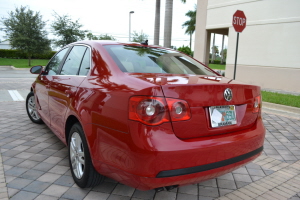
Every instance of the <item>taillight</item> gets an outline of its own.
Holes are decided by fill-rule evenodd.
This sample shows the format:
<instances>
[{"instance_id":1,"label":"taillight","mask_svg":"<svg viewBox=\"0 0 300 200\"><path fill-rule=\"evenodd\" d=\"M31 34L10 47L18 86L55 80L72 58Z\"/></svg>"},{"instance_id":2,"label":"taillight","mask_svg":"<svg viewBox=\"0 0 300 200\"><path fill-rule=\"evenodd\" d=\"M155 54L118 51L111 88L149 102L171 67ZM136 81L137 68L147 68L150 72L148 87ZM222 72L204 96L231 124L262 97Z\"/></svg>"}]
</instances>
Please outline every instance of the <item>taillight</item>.
<instances>
[{"instance_id":1,"label":"taillight","mask_svg":"<svg viewBox=\"0 0 300 200\"><path fill-rule=\"evenodd\" d=\"M178 121L187 120L191 118L190 109L186 101L182 100L167 98L160 97L140 96L135 96L130 98L129 105L129 119L141 122L147 125L158 125L165 122L174 121ZM171 115L171 120L170 118Z\"/></svg>"},{"instance_id":2,"label":"taillight","mask_svg":"<svg viewBox=\"0 0 300 200\"><path fill-rule=\"evenodd\" d=\"M191 118L191 114L190 109L186 101L182 100L167 98L166 98L170 113L171 119L173 121L178 121L187 120Z\"/></svg>"},{"instance_id":3,"label":"taillight","mask_svg":"<svg viewBox=\"0 0 300 200\"><path fill-rule=\"evenodd\" d=\"M255 98L253 106L253 113L255 113L259 112L259 111L261 107L261 96L259 96L255 97Z\"/></svg>"},{"instance_id":4,"label":"taillight","mask_svg":"<svg viewBox=\"0 0 300 200\"><path fill-rule=\"evenodd\" d=\"M148 125L157 125L169 121L169 117L167 111L167 107L164 98L160 97L137 96L136 96L130 99L129 108L129 119L139 121Z\"/></svg>"}]
</instances>

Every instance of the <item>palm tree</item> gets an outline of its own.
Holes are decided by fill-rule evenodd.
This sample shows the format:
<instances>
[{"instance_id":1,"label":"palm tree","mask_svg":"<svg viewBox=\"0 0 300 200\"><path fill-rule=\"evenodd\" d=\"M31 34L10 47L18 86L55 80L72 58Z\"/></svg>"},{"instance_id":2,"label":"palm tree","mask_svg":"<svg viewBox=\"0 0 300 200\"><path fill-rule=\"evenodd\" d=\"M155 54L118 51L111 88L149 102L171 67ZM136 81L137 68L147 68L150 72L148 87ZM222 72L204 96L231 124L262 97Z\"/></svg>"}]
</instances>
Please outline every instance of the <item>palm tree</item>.
<instances>
[{"instance_id":1,"label":"palm tree","mask_svg":"<svg viewBox=\"0 0 300 200\"><path fill-rule=\"evenodd\" d=\"M191 49L192 40L192 36L195 31L196 19L196 13L197 9L195 5L195 10L193 11L194 10L190 10L184 15L186 16L190 18L190 19L182 24L183 29L185 26L186 28L186 29L185 33L190 35L190 47Z\"/></svg>"},{"instance_id":2,"label":"palm tree","mask_svg":"<svg viewBox=\"0 0 300 200\"><path fill-rule=\"evenodd\" d=\"M159 45L159 41L160 27L160 0L156 0L155 18L154 33L154 45Z\"/></svg>"},{"instance_id":3,"label":"palm tree","mask_svg":"<svg viewBox=\"0 0 300 200\"><path fill-rule=\"evenodd\" d=\"M173 4L173 0L166 0L165 15L164 32L164 47L170 48L171 46L171 40L172 26L172 22ZM187 1L185 0L180 0L184 3Z\"/></svg>"},{"instance_id":4,"label":"palm tree","mask_svg":"<svg viewBox=\"0 0 300 200\"><path fill-rule=\"evenodd\" d=\"M216 47L215 45L211 47L212 51L212 56L211 63L214 63L215 60L217 55L219 54L219 50L217 45Z\"/></svg>"}]
</instances>

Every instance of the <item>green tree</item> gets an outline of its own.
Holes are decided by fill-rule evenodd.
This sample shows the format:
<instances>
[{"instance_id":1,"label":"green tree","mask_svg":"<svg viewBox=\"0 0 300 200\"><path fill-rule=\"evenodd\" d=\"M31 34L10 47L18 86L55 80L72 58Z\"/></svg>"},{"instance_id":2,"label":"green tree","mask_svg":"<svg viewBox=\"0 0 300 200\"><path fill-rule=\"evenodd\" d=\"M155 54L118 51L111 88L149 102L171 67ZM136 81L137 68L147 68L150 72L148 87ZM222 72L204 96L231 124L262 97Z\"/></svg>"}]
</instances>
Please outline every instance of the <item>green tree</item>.
<instances>
[{"instance_id":1,"label":"green tree","mask_svg":"<svg viewBox=\"0 0 300 200\"><path fill-rule=\"evenodd\" d=\"M98 40L98 37L94 35L90 32L86 34L86 36L88 39L89 40Z\"/></svg>"},{"instance_id":2,"label":"green tree","mask_svg":"<svg viewBox=\"0 0 300 200\"><path fill-rule=\"evenodd\" d=\"M166 0L165 13L164 33L164 47L170 48L171 46L171 42L172 26L172 22L173 4L173 0ZM181 0L182 3L186 3L186 0Z\"/></svg>"},{"instance_id":3,"label":"green tree","mask_svg":"<svg viewBox=\"0 0 300 200\"><path fill-rule=\"evenodd\" d=\"M42 17L39 12L35 12L31 10L25 6L21 6L20 8L16 8L14 13L13 11L7 13L10 15L6 18L2 17L1 20L4 26L3 30L4 30L6 34L11 46L16 49L27 55L28 59L28 65L31 66L31 58L33 54L38 53L44 53L51 50L50 45L51 41L47 37L47 33L44 28L45 28L46 22L42 20Z\"/></svg>"},{"instance_id":4,"label":"green tree","mask_svg":"<svg viewBox=\"0 0 300 200\"><path fill-rule=\"evenodd\" d=\"M220 52L221 58L221 64L223 64L225 59L226 62L227 54L227 49L226 48L224 49Z\"/></svg>"},{"instance_id":5,"label":"green tree","mask_svg":"<svg viewBox=\"0 0 300 200\"><path fill-rule=\"evenodd\" d=\"M211 63L214 63L215 58L216 60L216 55L220 54L219 53L219 51L218 46L213 46L211 47L212 51L212 59Z\"/></svg>"},{"instance_id":6,"label":"green tree","mask_svg":"<svg viewBox=\"0 0 300 200\"><path fill-rule=\"evenodd\" d=\"M142 31L139 33L135 31L133 31L133 37L132 41L135 42L140 42L138 43L144 42L148 39L148 35L142 32Z\"/></svg>"},{"instance_id":7,"label":"green tree","mask_svg":"<svg viewBox=\"0 0 300 200\"><path fill-rule=\"evenodd\" d=\"M102 34L99 36L99 40L115 40L115 38L111 35L106 34Z\"/></svg>"},{"instance_id":8,"label":"green tree","mask_svg":"<svg viewBox=\"0 0 300 200\"><path fill-rule=\"evenodd\" d=\"M212 50L215 54L216 55L220 54L219 53L219 51L218 46L214 46L213 45Z\"/></svg>"},{"instance_id":9,"label":"green tree","mask_svg":"<svg viewBox=\"0 0 300 200\"><path fill-rule=\"evenodd\" d=\"M86 37L90 40L114 40L116 39L112 36L107 34L102 34L98 37L99 36L94 35L90 32L86 34Z\"/></svg>"},{"instance_id":10,"label":"green tree","mask_svg":"<svg viewBox=\"0 0 300 200\"><path fill-rule=\"evenodd\" d=\"M189 35L190 35L190 49L192 45L192 36L195 31L196 21L196 14L197 8L195 4L195 8L194 10L190 10L184 15L186 16L190 18L190 19L182 24L183 29L185 26L186 28L186 29L185 33Z\"/></svg>"},{"instance_id":11,"label":"green tree","mask_svg":"<svg viewBox=\"0 0 300 200\"><path fill-rule=\"evenodd\" d=\"M81 30L82 26L84 26L79 23L79 20L76 20L75 22L71 20L70 16L66 15L61 16L56 13L55 12L54 16L56 20L51 24L54 34L55 35L59 37L59 39L55 40L54 39L54 44L58 47L62 47L70 43L77 42L75 41L83 40L85 37L87 30Z\"/></svg>"},{"instance_id":12,"label":"green tree","mask_svg":"<svg viewBox=\"0 0 300 200\"><path fill-rule=\"evenodd\" d=\"M184 46L178 48L177 50L186 54L190 56L193 56L193 52L192 52L190 47L186 46L182 45Z\"/></svg>"}]
</instances>

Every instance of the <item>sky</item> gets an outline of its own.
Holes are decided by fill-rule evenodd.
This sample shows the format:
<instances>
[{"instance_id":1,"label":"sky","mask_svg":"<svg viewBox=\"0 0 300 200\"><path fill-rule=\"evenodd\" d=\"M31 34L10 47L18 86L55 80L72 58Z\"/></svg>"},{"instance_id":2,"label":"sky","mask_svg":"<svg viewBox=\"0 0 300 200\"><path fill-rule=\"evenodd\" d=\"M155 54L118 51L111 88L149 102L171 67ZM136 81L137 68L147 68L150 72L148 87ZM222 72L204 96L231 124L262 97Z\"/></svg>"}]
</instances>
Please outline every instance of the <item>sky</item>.
<instances>
[{"instance_id":1,"label":"sky","mask_svg":"<svg viewBox=\"0 0 300 200\"><path fill-rule=\"evenodd\" d=\"M118 41L125 42L129 41L129 11L135 11L131 16L131 32L135 31L144 33L148 35L149 44L153 44L155 11L155 0L79 0L11 0L0 0L0 18L7 17L9 11L14 11L16 7L27 6L32 10L38 12L43 16L43 20L47 21L46 30L48 31L50 39L54 39L50 25L55 19L53 15L55 12L59 15L69 15L73 21L78 20L83 25L82 30L88 30L95 35L105 34L112 35ZM182 4L180 0L174 0L173 3L172 46L179 47L183 45L189 45L189 35L185 35L185 30L181 25L186 21L190 19L184 15L190 10L194 10L197 0L187 0L186 4ZM160 45L163 45L164 16L165 8L165 0L161 0L160 39ZM5 40L5 33L0 30L0 40ZM221 46L221 37L216 37L216 45ZM4 26L0 23L0 28Z\"/></svg>"}]
</instances>

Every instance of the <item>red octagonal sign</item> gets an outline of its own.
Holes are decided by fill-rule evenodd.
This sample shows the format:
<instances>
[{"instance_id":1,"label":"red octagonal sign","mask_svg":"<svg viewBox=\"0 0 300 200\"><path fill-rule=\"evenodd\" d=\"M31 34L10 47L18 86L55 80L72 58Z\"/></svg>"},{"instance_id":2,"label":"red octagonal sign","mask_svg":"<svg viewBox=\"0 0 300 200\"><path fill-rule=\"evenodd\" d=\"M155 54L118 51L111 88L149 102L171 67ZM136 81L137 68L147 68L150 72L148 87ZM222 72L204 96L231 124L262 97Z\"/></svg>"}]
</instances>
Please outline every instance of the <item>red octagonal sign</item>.
<instances>
[{"instance_id":1,"label":"red octagonal sign","mask_svg":"<svg viewBox=\"0 0 300 200\"><path fill-rule=\"evenodd\" d=\"M232 24L236 32L241 32L245 29L246 25L246 17L243 11L239 10L238 10L234 13L233 18Z\"/></svg>"}]
</instances>

